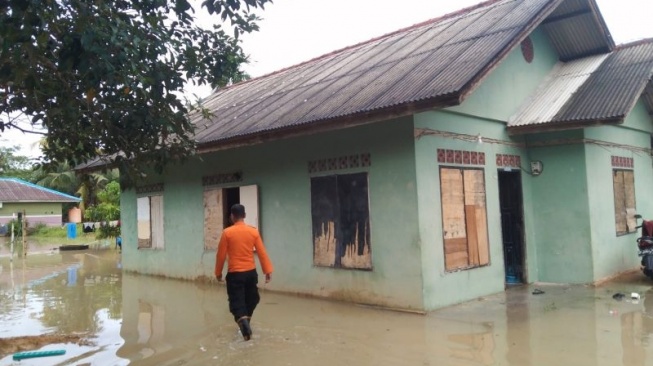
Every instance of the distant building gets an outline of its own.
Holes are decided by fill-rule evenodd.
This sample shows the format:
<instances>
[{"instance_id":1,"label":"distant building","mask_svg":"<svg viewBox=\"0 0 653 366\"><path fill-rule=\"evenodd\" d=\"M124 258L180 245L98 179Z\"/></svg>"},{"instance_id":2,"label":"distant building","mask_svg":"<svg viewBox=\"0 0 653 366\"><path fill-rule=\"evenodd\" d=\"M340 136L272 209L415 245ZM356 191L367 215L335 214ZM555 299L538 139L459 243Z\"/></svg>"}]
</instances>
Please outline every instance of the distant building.
<instances>
[{"instance_id":1,"label":"distant building","mask_svg":"<svg viewBox=\"0 0 653 366\"><path fill-rule=\"evenodd\" d=\"M62 203L76 203L81 201L80 198L72 196L15 178L0 178L0 225L4 225L13 219L17 218L19 213L25 211L28 224L31 226L41 223L50 226L62 226Z\"/></svg>"}]
</instances>

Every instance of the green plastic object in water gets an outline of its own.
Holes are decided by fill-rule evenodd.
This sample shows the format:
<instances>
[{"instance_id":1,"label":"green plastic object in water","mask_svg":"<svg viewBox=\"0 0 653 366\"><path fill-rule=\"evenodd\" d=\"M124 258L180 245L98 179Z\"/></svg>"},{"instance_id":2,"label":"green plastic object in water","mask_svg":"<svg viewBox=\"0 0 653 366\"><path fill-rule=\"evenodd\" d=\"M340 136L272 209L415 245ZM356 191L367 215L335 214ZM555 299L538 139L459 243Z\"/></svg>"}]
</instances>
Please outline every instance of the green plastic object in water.
<instances>
[{"instance_id":1,"label":"green plastic object in water","mask_svg":"<svg viewBox=\"0 0 653 366\"><path fill-rule=\"evenodd\" d=\"M56 356L65 354L67 352L64 350L54 350L50 351L36 351L24 352L20 352L13 354L13 360L20 360L30 358Z\"/></svg>"}]
</instances>

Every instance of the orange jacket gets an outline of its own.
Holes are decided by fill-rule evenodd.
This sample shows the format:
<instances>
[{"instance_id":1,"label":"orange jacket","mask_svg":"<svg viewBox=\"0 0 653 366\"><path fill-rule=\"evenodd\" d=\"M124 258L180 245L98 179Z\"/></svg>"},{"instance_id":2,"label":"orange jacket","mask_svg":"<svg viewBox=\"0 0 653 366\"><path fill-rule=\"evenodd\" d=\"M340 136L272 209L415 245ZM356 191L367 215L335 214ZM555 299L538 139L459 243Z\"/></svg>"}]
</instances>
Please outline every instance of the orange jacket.
<instances>
[{"instance_id":1,"label":"orange jacket","mask_svg":"<svg viewBox=\"0 0 653 366\"><path fill-rule=\"evenodd\" d=\"M254 249L256 249L264 274L269 274L273 272L273 266L268 256L264 245L257 229L244 223L242 220L223 231L219 244L216 256L215 275L221 275L225 261L228 256L228 272L244 272L256 269L256 265L254 257Z\"/></svg>"}]
</instances>

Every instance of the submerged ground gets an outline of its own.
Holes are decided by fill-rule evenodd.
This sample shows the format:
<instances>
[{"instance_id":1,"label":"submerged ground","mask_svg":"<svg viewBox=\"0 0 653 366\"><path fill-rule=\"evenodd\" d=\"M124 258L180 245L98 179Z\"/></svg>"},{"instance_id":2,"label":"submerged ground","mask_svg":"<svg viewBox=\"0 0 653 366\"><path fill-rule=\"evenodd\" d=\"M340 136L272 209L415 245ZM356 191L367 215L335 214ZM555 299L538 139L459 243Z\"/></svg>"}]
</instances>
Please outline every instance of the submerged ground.
<instances>
[{"instance_id":1,"label":"submerged ground","mask_svg":"<svg viewBox=\"0 0 653 366\"><path fill-rule=\"evenodd\" d=\"M423 315L392 312L349 304L275 294L262 290L262 301L253 320L254 336L251 342L243 342L227 309L226 289L221 286L122 273L119 252L110 247L76 252L59 252L47 247L39 254L11 258L5 253L0 256L0 365L348 365L646 365L653 365L653 283L636 271L600 287L545 285L513 287L502 293ZM13 361L11 353L25 349L66 350L66 355ZM631 300L631 293L639 294L640 300ZM534 289L543 290L543 294L533 295ZM626 295L623 299L613 296L618 293Z\"/></svg>"}]
</instances>

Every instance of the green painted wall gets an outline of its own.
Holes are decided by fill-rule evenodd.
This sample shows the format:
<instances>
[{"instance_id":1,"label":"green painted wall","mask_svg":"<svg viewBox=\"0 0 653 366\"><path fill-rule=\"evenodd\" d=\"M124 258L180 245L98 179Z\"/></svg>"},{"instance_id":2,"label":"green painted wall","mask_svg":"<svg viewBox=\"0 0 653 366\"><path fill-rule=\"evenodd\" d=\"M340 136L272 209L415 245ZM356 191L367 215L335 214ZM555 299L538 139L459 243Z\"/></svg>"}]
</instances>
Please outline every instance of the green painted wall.
<instances>
[{"instance_id":1,"label":"green painted wall","mask_svg":"<svg viewBox=\"0 0 653 366\"><path fill-rule=\"evenodd\" d=\"M499 65L460 106L451 108L452 111L474 116L501 121L507 121L548 75L558 61L558 55L550 43L546 34L538 28L530 35L534 49L534 58L531 64L526 62L519 47L512 51Z\"/></svg>"},{"instance_id":2,"label":"green painted wall","mask_svg":"<svg viewBox=\"0 0 653 366\"><path fill-rule=\"evenodd\" d=\"M590 236L590 225L585 150L582 144L575 145L551 146L529 149L528 159L542 161L544 168L542 174L530 180L531 185L533 212L533 224L532 228L537 244L537 252L538 280L542 282L571 283L592 283L593 269ZM539 136L538 140L556 140L560 138L573 138L577 132L565 134L550 134Z\"/></svg>"},{"instance_id":3,"label":"green painted wall","mask_svg":"<svg viewBox=\"0 0 653 366\"><path fill-rule=\"evenodd\" d=\"M5 202L0 209L0 216L11 216L15 212L22 212L22 210L26 210L26 215L61 215L62 213L61 203L9 203Z\"/></svg>"},{"instance_id":4,"label":"green painted wall","mask_svg":"<svg viewBox=\"0 0 653 366\"><path fill-rule=\"evenodd\" d=\"M205 276L212 278L216 251L203 251L203 197L202 176L239 170L243 172L243 185L259 184L261 232L275 266L273 280L267 287L273 290L314 295L357 302L413 309L423 309L422 285L415 174L413 126L409 118L300 138L290 139L204 155L201 162L196 161L169 170L162 179L165 183L164 206L165 250L136 250L136 193L130 189L121 197L123 233L123 265L126 270L189 279ZM369 196L373 271L332 269L313 266L313 256L308 161L371 152L372 164L369 170Z\"/></svg>"},{"instance_id":5,"label":"green painted wall","mask_svg":"<svg viewBox=\"0 0 653 366\"><path fill-rule=\"evenodd\" d=\"M653 165L650 155L632 150L587 144L586 146L589 204L591 215L591 231L594 265L594 274L593 279L597 281L621 272L637 267L640 260L636 252L636 240L640 232L617 236L614 215L614 196L612 174L611 156L630 157L634 159L635 192L637 212L646 218L653 218ZM586 138L643 148L650 148L650 141L653 130L653 123L643 103L639 102L622 125L597 127L584 129Z\"/></svg>"},{"instance_id":6,"label":"green painted wall","mask_svg":"<svg viewBox=\"0 0 653 366\"><path fill-rule=\"evenodd\" d=\"M482 143L462 141L442 136L430 136L420 137L416 142L417 186L420 199L419 204L420 236L422 244L422 262L424 281L425 307L430 310L472 299L504 290L505 276L499 200L498 171L496 164L496 154L512 154L521 156L522 161L527 161L522 149L501 144ZM437 159L437 149L452 149L485 152L486 162L484 168L486 187L486 197L490 260L490 264L487 266L454 272L445 271L439 167L444 166L461 166L454 164L438 164ZM443 111L423 113L415 116L415 128L445 131L474 136L480 133L484 137L510 142L509 137L505 133L505 124L477 119L478 118ZM530 192L527 188L528 175L522 174L525 206ZM533 241L529 229L531 223L526 220L526 245L530 246ZM527 249L527 261L533 264L535 259L534 251ZM535 265L527 265L529 279L535 276Z\"/></svg>"},{"instance_id":7,"label":"green painted wall","mask_svg":"<svg viewBox=\"0 0 653 366\"><path fill-rule=\"evenodd\" d=\"M498 170L495 160L496 154L507 154L520 155L523 167L530 161L525 148L509 145L523 142L521 137L508 137L505 127L507 119L515 113L525 100L543 81L559 60L545 33L538 29L531 36L534 45L535 57L532 63L526 63L519 47L512 52L498 66L461 105L442 111L416 114L414 121L415 128L451 132L473 136L481 135L484 140L495 139L503 143L480 143L441 136L426 136L417 140L415 144L419 203L420 233L423 255L422 260L424 283L425 308L434 309L504 290L505 275L499 201ZM483 151L486 155L485 177L486 183L488 226L490 245L490 266L457 272L445 272L444 265L439 170L436 153L438 148L477 151ZM538 254L536 247L533 196L530 175L522 173L522 182L524 209L526 277L528 281L538 281Z\"/></svg>"}]
</instances>

